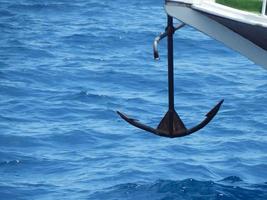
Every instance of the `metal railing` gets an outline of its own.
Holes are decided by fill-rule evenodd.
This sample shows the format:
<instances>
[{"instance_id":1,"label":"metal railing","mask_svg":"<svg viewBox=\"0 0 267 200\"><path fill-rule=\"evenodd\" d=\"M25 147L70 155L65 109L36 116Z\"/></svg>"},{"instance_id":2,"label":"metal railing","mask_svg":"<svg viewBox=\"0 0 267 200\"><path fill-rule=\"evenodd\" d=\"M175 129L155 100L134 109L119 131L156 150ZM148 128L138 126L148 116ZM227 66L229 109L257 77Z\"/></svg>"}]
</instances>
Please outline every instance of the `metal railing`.
<instances>
[{"instance_id":1,"label":"metal railing","mask_svg":"<svg viewBox=\"0 0 267 200\"><path fill-rule=\"evenodd\" d=\"M262 4L262 8L261 13L262 15L266 15L266 13L267 7L266 9L267 5L267 0L263 0Z\"/></svg>"}]
</instances>

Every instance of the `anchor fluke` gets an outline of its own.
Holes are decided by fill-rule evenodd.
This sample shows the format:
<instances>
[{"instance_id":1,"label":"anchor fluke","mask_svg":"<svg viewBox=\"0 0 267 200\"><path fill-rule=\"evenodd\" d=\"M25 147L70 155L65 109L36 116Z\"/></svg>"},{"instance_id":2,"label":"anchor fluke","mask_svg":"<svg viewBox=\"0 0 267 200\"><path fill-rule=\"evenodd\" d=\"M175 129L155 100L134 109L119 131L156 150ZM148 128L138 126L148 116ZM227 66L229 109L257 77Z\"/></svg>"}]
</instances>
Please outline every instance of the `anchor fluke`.
<instances>
[{"instance_id":1,"label":"anchor fluke","mask_svg":"<svg viewBox=\"0 0 267 200\"><path fill-rule=\"evenodd\" d=\"M118 111L117 112L120 116L123 119L130 124L136 127L149 132L153 133L157 135L159 135L157 131L157 129L155 129L146 125L145 125L141 123L137 120L132 118L130 118L126 115Z\"/></svg>"},{"instance_id":2,"label":"anchor fluke","mask_svg":"<svg viewBox=\"0 0 267 200\"><path fill-rule=\"evenodd\" d=\"M203 128L204 127L215 117L219 110L221 106L224 101L225 100L222 100L216 105L206 114L206 118L200 123L194 127L191 128L187 130L186 136L187 135L191 134Z\"/></svg>"},{"instance_id":3,"label":"anchor fluke","mask_svg":"<svg viewBox=\"0 0 267 200\"><path fill-rule=\"evenodd\" d=\"M198 131L206 126L215 116L218 112L224 100L222 100L208 112L205 119L197 125L191 128L187 129L186 127L175 110L167 112L159 124L157 128L153 128L144 124L141 123L136 119L131 118L124 114L118 111L117 112L120 116L123 119L127 122L136 127L141 129L152 133L159 136L167 137L171 138L180 137L186 136Z\"/></svg>"},{"instance_id":4,"label":"anchor fluke","mask_svg":"<svg viewBox=\"0 0 267 200\"><path fill-rule=\"evenodd\" d=\"M216 115L224 101L224 99L222 99L217 105L206 114L207 117L209 118L213 117L212 118Z\"/></svg>"}]
</instances>

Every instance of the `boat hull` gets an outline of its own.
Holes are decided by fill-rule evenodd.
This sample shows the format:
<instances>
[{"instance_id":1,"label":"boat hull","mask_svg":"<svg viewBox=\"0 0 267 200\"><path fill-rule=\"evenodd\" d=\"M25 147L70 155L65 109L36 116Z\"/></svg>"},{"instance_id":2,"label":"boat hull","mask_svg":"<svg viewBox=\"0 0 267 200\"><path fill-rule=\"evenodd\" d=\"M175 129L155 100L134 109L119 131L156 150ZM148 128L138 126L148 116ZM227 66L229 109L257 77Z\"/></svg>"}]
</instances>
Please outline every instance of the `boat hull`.
<instances>
[{"instance_id":1,"label":"boat hull","mask_svg":"<svg viewBox=\"0 0 267 200\"><path fill-rule=\"evenodd\" d=\"M267 69L267 53L266 49L266 44L262 44L262 46L259 46L248 39L231 29L230 24L220 18L220 20L216 19L215 20L215 16L210 16L205 13L196 10L192 8L191 4L182 3L178 2L167 2L165 5L165 9L168 14L169 15L176 18L184 23L193 27L211 37L223 43L227 46L245 56L249 59L255 63L264 67Z\"/></svg>"}]
</instances>

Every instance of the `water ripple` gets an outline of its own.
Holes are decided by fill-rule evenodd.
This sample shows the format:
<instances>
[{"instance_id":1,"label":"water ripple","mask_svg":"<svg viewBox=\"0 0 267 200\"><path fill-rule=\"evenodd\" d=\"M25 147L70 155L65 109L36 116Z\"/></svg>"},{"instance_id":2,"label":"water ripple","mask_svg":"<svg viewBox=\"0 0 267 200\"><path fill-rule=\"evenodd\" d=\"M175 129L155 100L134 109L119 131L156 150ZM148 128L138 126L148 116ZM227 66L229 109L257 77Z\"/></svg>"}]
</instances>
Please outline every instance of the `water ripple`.
<instances>
[{"instance_id":1,"label":"water ripple","mask_svg":"<svg viewBox=\"0 0 267 200\"><path fill-rule=\"evenodd\" d=\"M221 99L225 99L222 109L212 122L204 129L195 134L179 139L161 138L128 125L117 115L116 110L121 111L156 128L168 107L167 93L166 40L162 40L159 46L161 58L158 62L153 60L152 42L157 35L165 29L166 18L162 1L136 1L78 0L74 1L60 0L48 0L44 2L32 0L2 0L0 8L0 110L0 199L204 199L248 199L265 200L267 191L266 154L267 148L266 71L214 40L190 27L186 27L176 32L174 41L175 81L175 108L188 127L192 126L205 117L205 113Z\"/></svg>"}]
</instances>

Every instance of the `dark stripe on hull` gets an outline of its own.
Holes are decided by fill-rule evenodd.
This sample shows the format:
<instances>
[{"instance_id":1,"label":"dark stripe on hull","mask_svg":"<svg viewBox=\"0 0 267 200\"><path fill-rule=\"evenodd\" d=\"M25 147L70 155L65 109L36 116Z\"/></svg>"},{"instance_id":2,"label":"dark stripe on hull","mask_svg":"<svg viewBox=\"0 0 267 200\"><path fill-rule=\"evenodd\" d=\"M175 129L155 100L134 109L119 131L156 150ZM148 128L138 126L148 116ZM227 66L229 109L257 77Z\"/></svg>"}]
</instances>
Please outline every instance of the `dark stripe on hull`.
<instances>
[{"instance_id":1,"label":"dark stripe on hull","mask_svg":"<svg viewBox=\"0 0 267 200\"><path fill-rule=\"evenodd\" d=\"M204 12L200 12L202 13L216 21L221 24L225 26L235 32L254 43L255 44L260 47L267 51L267 28L257 25L253 25L240 22L225 18L214 15L209 14Z\"/></svg>"}]
</instances>

